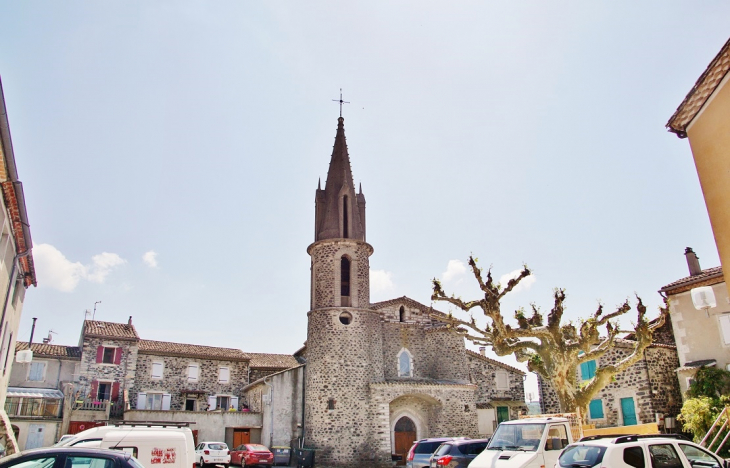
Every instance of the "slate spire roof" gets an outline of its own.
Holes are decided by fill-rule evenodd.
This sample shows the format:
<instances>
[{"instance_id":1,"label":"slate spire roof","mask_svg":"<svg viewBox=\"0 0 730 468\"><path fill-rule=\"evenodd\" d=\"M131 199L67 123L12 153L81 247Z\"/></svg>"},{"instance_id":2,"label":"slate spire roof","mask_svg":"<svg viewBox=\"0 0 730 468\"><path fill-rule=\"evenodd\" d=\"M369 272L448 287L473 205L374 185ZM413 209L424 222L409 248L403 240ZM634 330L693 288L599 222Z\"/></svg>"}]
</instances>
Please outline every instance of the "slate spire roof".
<instances>
[{"instance_id":1,"label":"slate spire roof","mask_svg":"<svg viewBox=\"0 0 730 468\"><path fill-rule=\"evenodd\" d=\"M340 117L338 121L338 126L324 191L319 184L316 192L315 241L326 239L351 238L365 241L365 199L361 188L359 194L356 195L344 129L344 118Z\"/></svg>"}]
</instances>

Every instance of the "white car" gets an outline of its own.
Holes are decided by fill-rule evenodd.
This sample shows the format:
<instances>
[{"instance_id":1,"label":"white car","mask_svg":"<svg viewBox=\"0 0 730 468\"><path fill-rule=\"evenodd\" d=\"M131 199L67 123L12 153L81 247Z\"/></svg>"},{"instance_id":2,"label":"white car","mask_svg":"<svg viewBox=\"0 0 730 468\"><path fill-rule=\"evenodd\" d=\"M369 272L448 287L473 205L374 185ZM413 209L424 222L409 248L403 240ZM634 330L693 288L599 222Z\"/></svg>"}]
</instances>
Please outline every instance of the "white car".
<instances>
[{"instance_id":1,"label":"white car","mask_svg":"<svg viewBox=\"0 0 730 468\"><path fill-rule=\"evenodd\" d=\"M230 452L226 443L224 442L202 442L196 446L195 451L196 463L202 468L206 465L222 465L227 468L230 463Z\"/></svg>"},{"instance_id":2,"label":"white car","mask_svg":"<svg viewBox=\"0 0 730 468\"><path fill-rule=\"evenodd\" d=\"M695 443L689 441L680 436L664 435L631 435L627 436L599 436L585 437L578 442L568 445L561 453L555 468L599 467L622 468L691 468L695 467L714 468L728 468L728 462Z\"/></svg>"}]
</instances>

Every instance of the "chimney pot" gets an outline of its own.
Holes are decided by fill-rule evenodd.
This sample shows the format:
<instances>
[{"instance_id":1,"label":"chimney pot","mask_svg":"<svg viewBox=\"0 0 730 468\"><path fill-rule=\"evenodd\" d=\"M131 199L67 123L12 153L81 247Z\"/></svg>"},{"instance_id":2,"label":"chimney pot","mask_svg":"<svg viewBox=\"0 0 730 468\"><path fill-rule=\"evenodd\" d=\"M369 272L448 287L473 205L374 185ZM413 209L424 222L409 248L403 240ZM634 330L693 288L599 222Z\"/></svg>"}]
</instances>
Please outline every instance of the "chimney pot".
<instances>
[{"instance_id":1,"label":"chimney pot","mask_svg":"<svg viewBox=\"0 0 730 468\"><path fill-rule=\"evenodd\" d=\"M486 356L486 347L482 346L480 348L479 346L479 351L482 356Z\"/></svg>"},{"instance_id":2,"label":"chimney pot","mask_svg":"<svg viewBox=\"0 0 730 468\"><path fill-rule=\"evenodd\" d=\"M699 260L697 256L691 247L687 247L685 250L685 255L687 262L690 276L693 276L701 274L702 270L700 266Z\"/></svg>"},{"instance_id":3,"label":"chimney pot","mask_svg":"<svg viewBox=\"0 0 730 468\"><path fill-rule=\"evenodd\" d=\"M132 316L129 316L128 325L132 325Z\"/></svg>"}]
</instances>

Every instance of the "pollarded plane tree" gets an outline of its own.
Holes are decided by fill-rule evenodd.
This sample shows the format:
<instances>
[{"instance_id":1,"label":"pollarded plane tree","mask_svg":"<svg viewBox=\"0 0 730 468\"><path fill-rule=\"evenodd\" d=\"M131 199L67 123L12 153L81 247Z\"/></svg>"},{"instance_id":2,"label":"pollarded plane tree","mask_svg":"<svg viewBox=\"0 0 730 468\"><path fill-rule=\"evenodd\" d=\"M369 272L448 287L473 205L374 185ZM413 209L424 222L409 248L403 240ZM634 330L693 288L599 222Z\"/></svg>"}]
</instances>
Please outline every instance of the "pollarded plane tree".
<instances>
[{"instance_id":1,"label":"pollarded plane tree","mask_svg":"<svg viewBox=\"0 0 730 468\"><path fill-rule=\"evenodd\" d=\"M654 330L662 326L668 313L666 305L660 309L660 317L650 323L646 318L646 308L638 296L636 307L638 315L634 328L635 344L632 352L616 363L597 367L595 374L590 380L579 384L577 369L583 363L599 359L612 348L619 334L629 332L619 328L617 318L632 310L628 300L611 313L605 313L601 304L589 319L580 320L577 327L571 321L561 324L564 312L565 289L556 289L554 293L554 303L545 323L543 315L535 304L531 304L531 316L527 316L523 308L515 312L517 328L505 322L500 303L503 297L511 291L525 278L532 274L526 265L517 277L509 280L505 287L493 281L490 267L485 278L475 259L471 255L468 262L484 296L481 300L467 301L445 293L439 280L434 278L432 300L446 302L470 314L470 320L463 320L450 313L446 316L437 314L432 316L477 345L490 346L499 357L512 354L521 362L527 362L529 370L537 373L550 383L555 390L563 412L577 412L585 416L588 405L598 392L611 382L616 374L622 372L641 359L644 350L652 343ZM484 328L478 325L473 315L473 309L480 309L488 320Z\"/></svg>"}]
</instances>

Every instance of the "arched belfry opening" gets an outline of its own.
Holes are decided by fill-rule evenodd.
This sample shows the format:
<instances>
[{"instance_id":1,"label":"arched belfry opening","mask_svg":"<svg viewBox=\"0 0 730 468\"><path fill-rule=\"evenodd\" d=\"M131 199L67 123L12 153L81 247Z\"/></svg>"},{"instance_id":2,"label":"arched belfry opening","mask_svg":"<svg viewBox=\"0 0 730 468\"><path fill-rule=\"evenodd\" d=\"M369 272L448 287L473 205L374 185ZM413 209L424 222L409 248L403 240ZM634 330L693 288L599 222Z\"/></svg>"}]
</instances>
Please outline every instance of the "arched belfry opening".
<instances>
[{"instance_id":1,"label":"arched belfry opening","mask_svg":"<svg viewBox=\"0 0 730 468\"><path fill-rule=\"evenodd\" d=\"M343 238L349 238L349 234L348 211L348 196L344 194L342 202L342 212L343 220L342 218L343 234Z\"/></svg>"},{"instance_id":2,"label":"arched belfry opening","mask_svg":"<svg viewBox=\"0 0 730 468\"><path fill-rule=\"evenodd\" d=\"M340 274L340 285L341 301L341 305L346 307L350 305L350 300L351 286L350 282L351 278L351 260L346 256L341 257Z\"/></svg>"},{"instance_id":3,"label":"arched belfry opening","mask_svg":"<svg viewBox=\"0 0 730 468\"><path fill-rule=\"evenodd\" d=\"M399 310L399 321L401 322L405 322L406 318L406 313L404 307L405 306L401 306Z\"/></svg>"}]
</instances>

